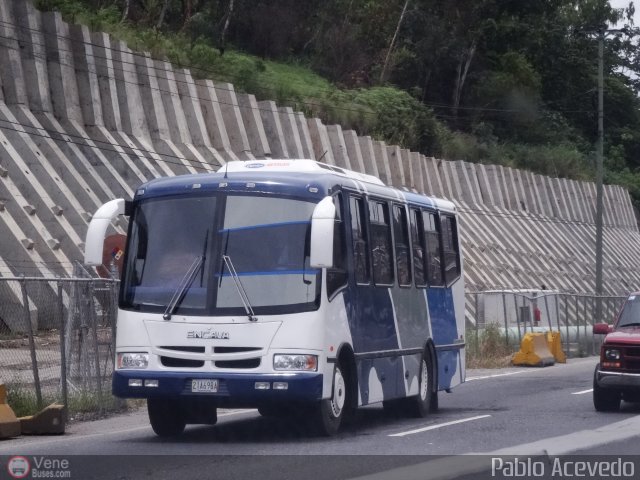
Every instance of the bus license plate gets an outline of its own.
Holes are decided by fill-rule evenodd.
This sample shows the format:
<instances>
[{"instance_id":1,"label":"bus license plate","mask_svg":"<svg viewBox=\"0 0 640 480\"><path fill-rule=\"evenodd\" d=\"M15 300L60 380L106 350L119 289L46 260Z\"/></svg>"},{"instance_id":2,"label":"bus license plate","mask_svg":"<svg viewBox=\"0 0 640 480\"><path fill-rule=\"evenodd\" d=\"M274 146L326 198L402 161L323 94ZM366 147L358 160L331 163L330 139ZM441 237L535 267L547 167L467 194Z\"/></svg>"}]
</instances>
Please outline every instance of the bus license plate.
<instances>
[{"instance_id":1,"label":"bus license plate","mask_svg":"<svg viewBox=\"0 0 640 480\"><path fill-rule=\"evenodd\" d=\"M216 393L218 390L218 379L193 379L191 386L191 393Z\"/></svg>"}]
</instances>

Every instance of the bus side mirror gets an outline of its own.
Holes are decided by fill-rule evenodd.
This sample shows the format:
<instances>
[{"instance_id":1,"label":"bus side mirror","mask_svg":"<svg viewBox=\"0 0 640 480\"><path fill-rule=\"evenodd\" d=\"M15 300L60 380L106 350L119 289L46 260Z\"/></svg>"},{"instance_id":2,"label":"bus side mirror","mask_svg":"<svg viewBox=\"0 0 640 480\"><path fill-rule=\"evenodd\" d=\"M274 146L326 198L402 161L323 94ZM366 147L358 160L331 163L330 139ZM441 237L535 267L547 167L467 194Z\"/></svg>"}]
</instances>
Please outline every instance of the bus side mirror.
<instances>
[{"instance_id":1,"label":"bus side mirror","mask_svg":"<svg viewBox=\"0 0 640 480\"><path fill-rule=\"evenodd\" d=\"M110 223L116 216L125 214L125 205L126 203L124 199L115 199L102 205L93 216L90 222L87 233L85 242L84 261L85 265L94 266L98 266L102 264L104 243L106 232Z\"/></svg>"},{"instance_id":2,"label":"bus side mirror","mask_svg":"<svg viewBox=\"0 0 640 480\"><path fill-rule=\"evenodd\" d=\"M332 196L327 196L316 205L311 218L310 264L311 268L329 268L333 267L333 243L336 209Z\"/></svg>"}]
</instances>

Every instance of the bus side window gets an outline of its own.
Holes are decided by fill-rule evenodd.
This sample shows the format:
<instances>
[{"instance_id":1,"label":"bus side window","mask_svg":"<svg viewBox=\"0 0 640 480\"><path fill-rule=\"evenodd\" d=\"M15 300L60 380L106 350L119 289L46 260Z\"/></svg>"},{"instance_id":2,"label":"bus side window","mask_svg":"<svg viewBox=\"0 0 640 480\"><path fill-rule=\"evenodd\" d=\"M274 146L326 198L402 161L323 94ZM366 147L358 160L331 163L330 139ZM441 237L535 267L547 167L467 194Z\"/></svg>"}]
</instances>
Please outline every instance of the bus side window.
<instances>
[{"instance_id":1,"label":"bus side window","mask_svg":"<svg viewBox=\"0 0 640 480\"><path fill-rule=\"evenodd\" d=\"M334 263L334 267L327 271L327 295L329 299L343 286L347 283L347 274L345 250L345 231L343 219L344 217L343 212L342 197L339 193L334 195L334 202L336 206L336 217L333 241Z\"/></svg>"},{"instance_id":2,"label":"bus side window","mask_svg":"<svg viewBox=\"0 0 640 480\"><path fill-rule=\"evenodd\" d=\"M440 243L439 224L438 219L434 213L423 211L422 213L426 242L427 264L427 278L430 286L442 286L444 283L443 279Z\"/></svg>"},{"instance_id":3,"label":"bus side window","mask_svg":"<svg viewBox=\"0 0 640 480\"><path fill-rule=\"evenodd\" d=\"M391 227L389 215L389 208L387 203L382 201L369 200L369 222L371 241L371 250L373 265L373 277L375 285L389 285L393 284L394 277L393 262L393 256L391 238Z\"/></svg>"},{"instance_id":4,"label":"bus side window","mask_svg":"<svg viewBox=\"0 0 640 480\"><path fill-rule=\"evenodd\" d=\"M407 218L405 206L393 205L393 222L394 236L395 256L397 268L398 284L405 287L411 286L411 260L409 248L409 242L407 226Z\"/></svg>"},{"instance_id":5,"label":"bus side window","mask_svg":"<svg viewBox=\"0 0 640 480\"><path fill-rule=\"evenodd\" d=\"M426 258L424 245L425 245L423 220L420 210L416 209L411 209L410 224L414 271L415 283L417 287L425 287L427 283L425 264Z\"/></svg>"},{"instance_id":6,"label":"bus side window","mask_svg":"<svg viewBox=\"0 0 640 480\"><path fill-rule=\"evenodd\" d=\"M460 264L458 248L458 241L456 223L455 217L450 216L442 216L442 225L443 247L445 274L446 283L449 284L460 276Z\"/></svg>"},{"instance_id":7,"label":"bus side window","mask_svg":"<svg viewBox=\"0 0 640 480\"><path fill-rule=\"evenodd\" d=\"M357 283L366 284L370 283L370 271L367 240L364 203L363 199L358 197L350 196L349 200L351 224L352 244L354 261L355 279Z\"/></svg>"}]
</instances>

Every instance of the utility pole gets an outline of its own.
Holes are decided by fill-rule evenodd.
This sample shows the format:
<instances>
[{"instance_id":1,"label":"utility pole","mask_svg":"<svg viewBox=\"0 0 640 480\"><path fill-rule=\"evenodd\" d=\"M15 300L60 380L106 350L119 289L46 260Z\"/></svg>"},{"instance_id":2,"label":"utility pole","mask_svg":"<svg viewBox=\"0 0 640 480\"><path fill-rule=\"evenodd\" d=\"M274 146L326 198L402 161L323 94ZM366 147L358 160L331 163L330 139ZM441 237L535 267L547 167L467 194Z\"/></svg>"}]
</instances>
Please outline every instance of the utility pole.
<instances>
[{"instance_id":1,"label":"utility pole","mask_svg":"<svg viewBox=\"0 0 640 480\"><path fill-rule=\"evenodd\" d=\"M603 65L604 49L604 39L607 32L606 27L602 26L598 31L598 132L596 152L596 228L595 251L595 285L596 303L595 322L602 322L602 304L603 282L603 179L604 121L603 97L604 83L604 69Z\"/></svg>"},{"instance_id":2,"label":"utility pole","mask_svg":"<svg viewBox=\"0 0 640 480\"><path fill-rule=\"evenodd\" d=\"M607 34L617 34L621 33L630 34L629 29L608 29L605 24L590 33L596 33L598 37L598 133L596 151L596 227L595 250L595 287L596 301L595 322L602 322L603 268L603 183L604 169L603 165L604 161L604 114L603 99L604 81L604 41Z\"/></svg>"}]
</instances>

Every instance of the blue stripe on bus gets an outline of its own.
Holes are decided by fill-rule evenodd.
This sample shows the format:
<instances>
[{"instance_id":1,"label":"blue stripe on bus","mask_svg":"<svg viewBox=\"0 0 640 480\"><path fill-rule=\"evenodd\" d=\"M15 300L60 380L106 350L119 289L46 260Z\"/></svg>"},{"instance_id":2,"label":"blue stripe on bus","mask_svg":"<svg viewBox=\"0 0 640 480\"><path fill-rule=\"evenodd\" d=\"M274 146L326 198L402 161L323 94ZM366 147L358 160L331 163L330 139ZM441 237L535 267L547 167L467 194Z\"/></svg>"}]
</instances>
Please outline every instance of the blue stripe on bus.
<instances>
[{"instance_id":1,"label":"blue stripe on bus","mask_svg":"<svg viewBox=\"0 0 640 480\"><path fill-rule=\"evenodd\" d=\"M277 227L293 225L307 225L311 223L310 221L291 221L289 222L285 222L265 224L260 224L248 226L227 228L218 231L218 233L233 232L237 231L257 229L262 228Z\"/></svg>"}]
</instances>

